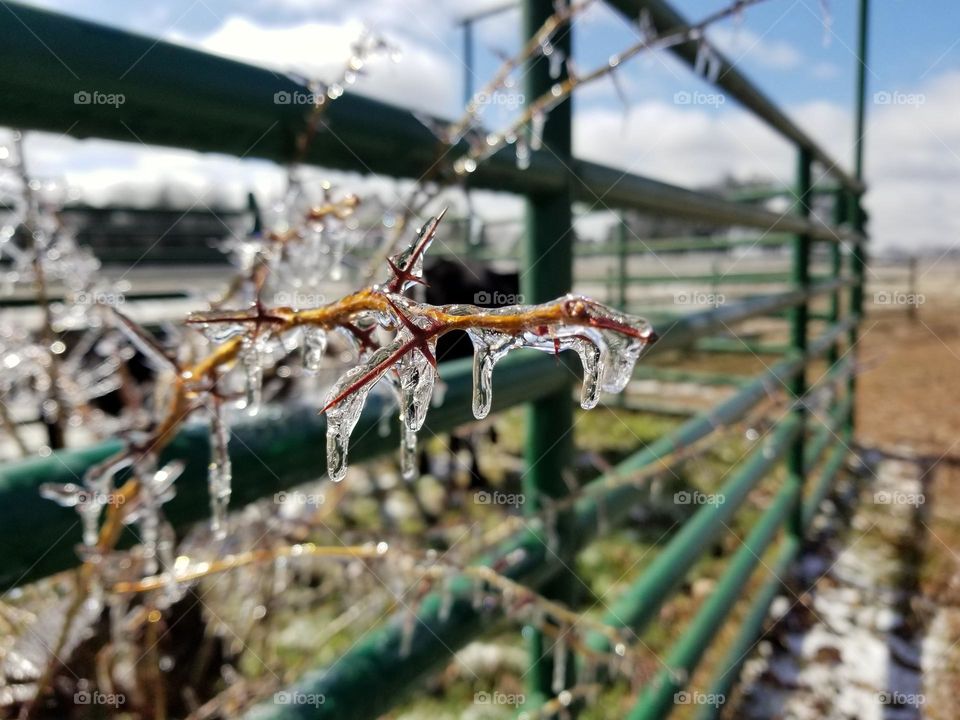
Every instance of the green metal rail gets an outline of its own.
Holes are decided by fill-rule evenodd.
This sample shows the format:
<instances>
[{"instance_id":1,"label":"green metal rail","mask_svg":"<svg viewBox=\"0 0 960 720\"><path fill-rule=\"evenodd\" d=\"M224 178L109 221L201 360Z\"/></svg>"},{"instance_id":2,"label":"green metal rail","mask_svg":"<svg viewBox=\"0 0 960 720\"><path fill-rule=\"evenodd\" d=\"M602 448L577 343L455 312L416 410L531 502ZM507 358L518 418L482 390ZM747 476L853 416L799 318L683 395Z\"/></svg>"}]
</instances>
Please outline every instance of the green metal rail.
<instances>
[{"instance_id":1,"label":"green metal rail","mask_svg":"<svg viewBox=\"0 0 960 720\"><path fill-rule=\"evenodd\" d=\"M698 192L572 157L570 103L553 110L544 131L545 148L532 153L530 167L519 169L507 147L468 176L469 188L514 192L526 198L523 291L534 302L569 291L576 261L609 254L617 258L616 302L626 308L631 285L709 282L776 285L779 291L736 299L713 308L657 322L661 338L648 354L669 356L697 344L764 349L781 356L752 378L644 367L637 377L729 386L731 395L708 411L693 416L588 485L573 507L560 518L561 547L548 550L537 508L568 493L562 474L571 454L571 383L580 368L542 356L513 356L496 367L494 410L529 403L525 487L531 514L526 528L476 562L495 566L507 576L560 601L577 605L570 567L578 552L641 504L662 501L650 485L626 482L639 471L743 418L772 394L786 399L791 409L749 456L735 466L722 489L726 501L699 508L661 550L652 563L613 604L607 622L641 633L764 478L783 466L787 478L728 564L724 576L667 655L665 672L642 691L631 718L663 718L671 713L675 699L738 602L765 552L776 552L773 572L750 602L737 635L710 686L713 694L728 694L744 658L763 630L768 607L803 544L804 534L843 465L852 435L855 384L851 370L862 304L865 261L862 184L867 0L860 0L856 153L853 174L846 172L725 58L716 85L796 147L799 160L793 212L775 213L750 203L764 194L744 193L741 201ZM0 50L0 125L289 162L310 108L273 101L276 93L309 93L311 88L267 70L11 2ZM432 593L418 607L410 653L402 653L402 621L396 617L365 636L332 666L307 673L292 689L325 696L320 706L264 704L249 711L250 718L373 718L389 710L410 687L450 660L448 654L490 629L497 614L474 608L472 582L456 580L451 613L441 612L441 597ZM79 529L74 513L38 497L40 483L76 481L88 467L120 448L119 440L0 467L0 587L8 589L74 566ZM451 163L466 145L439 157L435 137L416 114L350 94L329 105L305 161L319 166L411 178L430 172L439 180L454 180ZM326 422L312 407L274 409L233 429L234 508L315 477ZM645 212L724 227L758 230L757 238L688 238L654 242L632 237L621 215L613 244L574 247L572 202L595 203L599 196L607 209ZM634 276L627 260L641 254L728 250L751 245L793 247L790 273ZM189 460L167 515L181 529L206 516L206 428L189 425L170 444L165 455ZM460 361L440 370L448 386L444 402L428 414L428 428L438 433L470 421L470 365ZM552 695L549 638L530 627L531 669L527 702L533 710ZM354 461L395 449L398 437L378 433L380 409L371 397L350 445ZM645 7L659 30L680 28L687 23L665 0L607 0L632 21ZM784 319L789 321L779 345L729 338L733 328L752 318ZM526 96L534 98L555 83L541 59L525 68ZM552 0L523 0L524 32L529 36L553 11ZM126 96L120 107L74 103L74 93L93 90ZM807 204L815 193L834 198L832 225L812 217ZM807 365L825 360L831 367L817 388L808 388ZM829 186L812 184L811 164L819 163L831 177ZM695 66L696 44L672 47L682 61ZM570 50L573 28L564 28L554 45ZM827 409L809 410L827 386ZM826 257L826 268L811 272L816 257ZM606 640L598 635L590 643L604 648Z\"/></svg>"}]
</instances>

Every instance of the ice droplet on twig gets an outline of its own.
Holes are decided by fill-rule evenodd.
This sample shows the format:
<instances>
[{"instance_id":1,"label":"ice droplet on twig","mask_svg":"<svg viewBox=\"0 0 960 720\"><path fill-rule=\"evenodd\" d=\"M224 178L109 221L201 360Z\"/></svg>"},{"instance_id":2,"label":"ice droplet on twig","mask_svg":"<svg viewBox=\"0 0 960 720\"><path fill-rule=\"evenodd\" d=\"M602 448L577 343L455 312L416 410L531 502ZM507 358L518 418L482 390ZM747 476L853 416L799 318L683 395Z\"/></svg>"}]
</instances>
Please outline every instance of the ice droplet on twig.
<instances>
[{"instance_id":1,"label":"ice droplet on twig","mask_svg":"<svg viewBox=\"0 0 960 720\"><path fill-rule=\"evenodd\" d=\"M530 149L537 151L541 149L543 145L543 135L547 117L546 113L542 111L538 111L531 117L531 126Z\"/></svg>"}]
</instances>

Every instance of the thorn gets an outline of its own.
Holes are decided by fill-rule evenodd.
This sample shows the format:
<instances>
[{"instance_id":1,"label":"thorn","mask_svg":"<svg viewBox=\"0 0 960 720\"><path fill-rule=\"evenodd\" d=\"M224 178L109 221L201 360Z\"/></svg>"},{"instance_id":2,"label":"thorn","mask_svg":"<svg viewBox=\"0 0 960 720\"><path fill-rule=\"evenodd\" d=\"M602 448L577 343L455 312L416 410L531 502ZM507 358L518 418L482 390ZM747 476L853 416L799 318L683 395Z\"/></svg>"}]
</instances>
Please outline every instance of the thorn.
<instances>
[{"instance_id":1,"label":"thorn","mask_svg":"<svg viewBox=\"0 0 960 720\"><path fill-rule=\"evenodd\" d=\"M387 261L389 267L394 274L394 280L399 281L398 286L398 290L406 281L427 286L427 283L421 278L414 275L408 270L402 270L394 263L392 259L388 258Z\"/></svg>"}]
</instances>

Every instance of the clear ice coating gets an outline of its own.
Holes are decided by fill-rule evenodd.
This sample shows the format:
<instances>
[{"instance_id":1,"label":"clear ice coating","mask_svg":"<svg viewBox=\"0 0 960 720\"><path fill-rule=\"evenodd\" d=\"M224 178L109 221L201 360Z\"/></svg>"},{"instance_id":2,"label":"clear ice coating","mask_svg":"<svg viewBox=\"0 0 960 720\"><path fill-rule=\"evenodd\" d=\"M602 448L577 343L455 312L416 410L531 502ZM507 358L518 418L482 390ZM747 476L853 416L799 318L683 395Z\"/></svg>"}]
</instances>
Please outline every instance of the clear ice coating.
<instances>
[{"instance_id":1,"label":"clear ice coating","mask_svg":"<svg viewBox=\"0 0 960 720\"><path fill-rule=\"evenodd\" d=\"M425 224L418 229L417 239L403 251L391 257L390 261L393 271L388 283L398 277L396 270L400 271L400 284L396 292L402 292L423 281L423 270L424 258L434 238L434 234L440 218L429 218Z\"/></svg>"},{"instance_id":2,"label":"clear ice coating","mask_svg":"<svg viewBox=\"0 0 960 720\"><path fill-rule=\"evenodd\" d=\"M602 392L617 393L624 389L642 352L656 338L650 323L583 297L569 295L554 302L536 306L513 306L491 309L467 305L447 305L436 309L449 316L481 316L476 326L466 330L474 346L472 412L478 420L487 416L492 406L493 388L492 377L495 364L515 348L530 348L552 353L571 349L579 355L583 369L581 405L586 410L597 406ZM432 361L437 334L431 334L431 323L414 301L397 294L387 294L392 309L387 313L389 323L398 329L394 342L371 353L361 364L348 370L330 390L326 398L328 472L332 481L340 481L346 474L349 437L357 423L371 388L389 372L398 398L401 424L401 465L404 476L410 479L415 471L416 432L422 427L436 389L438 376ZM489 318L489 325L502 328L506 317L515 333L484 327L483 317ZM537 316L548 317L547 324L537 324Z\"/></svg>"}]
</instances>

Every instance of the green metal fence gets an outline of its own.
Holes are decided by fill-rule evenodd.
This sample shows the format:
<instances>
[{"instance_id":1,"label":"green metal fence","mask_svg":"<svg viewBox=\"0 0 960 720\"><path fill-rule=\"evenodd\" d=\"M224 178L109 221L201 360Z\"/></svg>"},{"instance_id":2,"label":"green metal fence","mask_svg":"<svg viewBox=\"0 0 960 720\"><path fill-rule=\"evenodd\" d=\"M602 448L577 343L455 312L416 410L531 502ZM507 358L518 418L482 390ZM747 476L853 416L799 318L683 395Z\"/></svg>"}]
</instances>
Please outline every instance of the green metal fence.
<instances>
[{"instance_id":1,"label":"green metal fence","mask_svg":"<svg viewBox=\"0 0 960 720\"><path fill-rule=\"evenodd\" d=\"M534 303L567 292L573 284L574 256L602 250L573 247L571 203L578 201L758 231L757 245L793 247L789 271L768 277L723 278L728 281L773 283L778 289L658 322L661 338L647 357L683 349L758 317L787 317L788 331L764 372L754 378L714 377L641 366L640 373L731 384L733 394L710 410L694 415L587 486L582 497L559 519L561 547L548 550L539 518L478 563L496 564L506 575L563 602L576 600L568 566L578 551L652 497L650 488L608 481L624 478L744 417L773 392L785 396L793 408L750 455L733 467L723 488L726 503L701 506L611 609L607 623L639 632L646 627L760 480L784 463L788 478L732 558L717 586L666 656L666 669L641 693L631 718L663 718L727 618L764 553L777 541L777 560L749 607L711 691L726 694L763 626L767 609L845 458L853 429L853 358L863 298L865 216L861 208L867 0L860 0L855 171L847 173L723 57L716 85L796 147L798 165L792 212L776 213L755 204L753 194L737 200L704 194L572 157L570 102L552 111L544 132L544 149L533 153L528 169L519 169L506 148L468 177L469 187L514 192L526 198L523 292ZM309 88L273 72L10 2L0 57L0 125L288 161L306 121L307 108L274 103L275 92L309 92ZM420 606L409 652L402 652L399 618L369 633L331 668L321 668L299 680L295 690L325 695L322 706L264 704L249 713L256 718L370 718L389 710L405 690L449 659L449 654L491 627L492 617L474 607L467 579L455 585L452 611L440 612L441 598L431 595ZM39 497L41 482L69 482L120 447L119 441L0 467L0 587L10 588L74 566L79 532L73 513ZM414 178L437 169L436 138L412 112L348 94L330 105L305 161L326 167ZM571 368L540 356L513 356L497 366L494 410L528 404L525 492L531 513L569 492L560 475L571 454ZM313 478L326 424L313 407L274 409L235 428L240 441L232 443L235 507ZM191 425L172 442L165 455L191 459L166 512L179 529L205 516L206 429ZM443 404L431 411L426 424L434 434L470 421L470 366L458 361L440 369L448 387ZM397 436L363 431L379 422L380 410L372 401L365 410L351 448L352 460L363 460L396 448ZM549 640L534 630L528 635L533 669L527 702L533 707L551 695ZM683 27L687 22L664 0L607 0L630 20L646 8L659 30ZM809 363L823 359L832 367L823 383L833 388L825 421L807 412ZM525 96L535 98L554 83L542 58L527 67ZM606 250L624 261L651 248L621 223L619 242ZM554 11L552 0L524 0L524 30L529 35ZM126 95L120 107L74 104L74 93L89 89ZM673 251L731 247L752 241L690 238L662 245ZM618 303L628 305L629 286L670 279L624 273L616 281ZM809 199L818 192L835 199L831 224L811 215ZM695 42L672 48L691 67L697 62ZM811 258L826 256L826 271L811 273ZM555 45L569 51L572 30L566 28ZM439 176L453 179L452 170L441 164ZM813 311L813 302L826 302L827 310ZM719 710L705 705L702 717Z\"/></svg>"}]
</instances>

